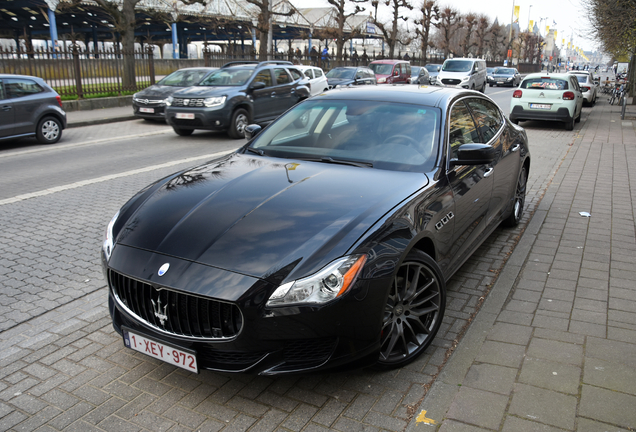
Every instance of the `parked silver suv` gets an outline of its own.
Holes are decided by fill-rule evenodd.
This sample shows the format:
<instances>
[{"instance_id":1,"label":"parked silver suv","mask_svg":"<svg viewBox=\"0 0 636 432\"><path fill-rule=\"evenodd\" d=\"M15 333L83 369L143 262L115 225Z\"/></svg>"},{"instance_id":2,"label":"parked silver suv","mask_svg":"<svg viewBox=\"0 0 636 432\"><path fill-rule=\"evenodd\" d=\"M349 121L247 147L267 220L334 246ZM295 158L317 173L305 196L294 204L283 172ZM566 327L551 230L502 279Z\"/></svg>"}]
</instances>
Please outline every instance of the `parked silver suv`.
<instances>
[{"instance_id":1,"label":"parked silver suv","mask_svg":"<svg viewBox=\"0 0 636 432\"><path fill-rule=\"evenodd\" d=\"M58 142L62 135L62 131L66 126L66 114L62 107L62 102L60 96L40 78L31 76L21 75L0 74L0 140L34 136L41 144L52 144Z\"/></svg>"}]
</instances>

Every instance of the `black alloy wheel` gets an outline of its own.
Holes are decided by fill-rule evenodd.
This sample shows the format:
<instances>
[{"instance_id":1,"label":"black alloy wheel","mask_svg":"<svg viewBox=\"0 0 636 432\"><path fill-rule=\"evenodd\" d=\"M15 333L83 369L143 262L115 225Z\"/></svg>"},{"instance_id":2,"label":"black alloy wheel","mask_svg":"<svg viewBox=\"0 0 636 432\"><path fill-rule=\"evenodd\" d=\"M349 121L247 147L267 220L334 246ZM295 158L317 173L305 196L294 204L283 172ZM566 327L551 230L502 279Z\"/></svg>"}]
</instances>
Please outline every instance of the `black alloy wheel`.
<instances>
[{"instance_id":1,"label":"black alloy wheel","mask_svg":"<svg viewBox=\"0 0 636 432\"><path fill-rule=\"evenodd\" d=\"M245 137L245 127L249 125L249 116L247 111L242 108L238 108L233 112L228 131L229 138L237 139Z\"/></svg>"},{"instance_id":2,"label":"black alloy wheel","mask_svg":"<svg viewBox=\"0 0 636 432\"><path fill-rule=\"evenodd\" d=\"M431 343L440 327L445 310L446 294L445 282L435 261L429 255L417 250L413 250L407 256L394 276L384 311L381 334L381 344L380 353L377 365L385 369L401 367L415 360Z\"/></svg>"},{"instance_id":3,"label":"black alloy wheel","mask_svg":"<svg viewBox=\"0 0 636 432\"><path fill-rule=\"evenodd\" d=\"M520 171L518 181L516 186L513 207L511 214L503 221L503 225L509 227L514 227L518 225L522 217L525 203L527 180L527 172L525 164Z\"/></svg>"},{"instance_id":4,"label":"black alloy wheel","mask_svg":"<svg viewBox=\"0 0 636 432\"><path fill-rule=\"evenodd\" d=\"M44 117L39 123L37 127L36 134L36 138L40 144L52 144L57 143L60 139L62 135L62 126L60 122L57 118L53 117Z\"/></svg>"},{"instance_id":5,"label":"black alloy wheel","mask_svg":"<svg viewBox=\"0 0 636 432\"><path fill-rule=\"evenodd\" d=\"M178 135L181 136L190 136L195 131L192 129L183 129L175 127L173 127L174 132Z\"/></svg>"}]
</instances>

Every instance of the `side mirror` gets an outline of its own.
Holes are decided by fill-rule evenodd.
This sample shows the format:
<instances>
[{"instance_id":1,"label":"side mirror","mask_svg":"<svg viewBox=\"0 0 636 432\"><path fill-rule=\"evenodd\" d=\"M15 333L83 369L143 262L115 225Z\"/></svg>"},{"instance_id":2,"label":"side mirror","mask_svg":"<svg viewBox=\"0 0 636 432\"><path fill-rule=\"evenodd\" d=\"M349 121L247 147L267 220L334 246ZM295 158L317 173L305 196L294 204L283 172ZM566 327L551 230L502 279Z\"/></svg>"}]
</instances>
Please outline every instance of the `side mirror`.
<instances>
[{"instance_id":1,"label":"side mirror","mask_svg":"<svg viewBox=\"0 0 636 432\"><path fill-rule=\"evenodd\" d=\"M254 90L262 89L266 87L266 85L264 82L256 81L257 82L253 82L250 86L251 89Z\"/></svg>"},{"instance_id":2,"label":"side mirror","mask_svg":"<svg viewBox=\"0 0 636 432\"><path fill-rule=\"evenodd\" d=\"M441 71L441 66L438 66L437 68L437 72Z\"/></svg>"},{"instance_id":3,"label":"side mirror","mask_svg":"<svg viewBox=\"0 0 636 432\"><path fill-rule=\"evenodd\" d=\"M255 124L251 124L247 126L246 126L244 130L244 135L247 141L251 140L255 137L261 132L262 128L260 125Z\"/></svg>"},{"instance_id":4,"label":"side mirror","mask_svg":"<svg viewBox=\"0 0 636 432\"><path fill-rule=\"evenodd\" d=\"M395 76L399 76L399 72L400 73L398 69L396 69L395 71L394 69L393 75Z\"/></svg>"},{"instance_id":5,"label":"side mirror","mask_svg":"<svg viewBox=\"0 0 636 432\"><path fill-rule=\"evenodd\" d=\"M472 143L464 144L459 147L456 159L450 159L450 166L465 165L479 165L491 163L495 159L496 153L494 148L486 144Z\"/></svg>"}]
</instances>

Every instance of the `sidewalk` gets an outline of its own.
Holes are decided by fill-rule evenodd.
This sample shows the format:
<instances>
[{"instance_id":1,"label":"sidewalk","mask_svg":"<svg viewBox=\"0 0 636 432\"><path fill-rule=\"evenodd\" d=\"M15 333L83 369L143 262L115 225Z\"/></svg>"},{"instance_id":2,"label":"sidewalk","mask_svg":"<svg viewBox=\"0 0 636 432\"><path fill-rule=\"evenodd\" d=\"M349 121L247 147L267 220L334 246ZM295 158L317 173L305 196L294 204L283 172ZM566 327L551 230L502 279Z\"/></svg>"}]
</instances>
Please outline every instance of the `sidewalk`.
<instances>
[{"instance_id":1,"label":"sidewalk","mask_svg":"<svg viewBox=\"0 0 636 432\"><path fill-rule=\"evenodd\" d=\"M132 106L126 106L124 107L119 107L67 112L67 127L69 128L86 126L110 123L138 119L133 114L133 110Z\"/></svg>"},{"instance_id":2,"label":"sidewalk","mask_svg":"<svg viewBox=\"0 0 636 432\"><path fill-rule=\"evenodd\" d=\"M636 172L636 110L630 105L624 121L620 120L620 107L608 105L606 98L601 98L592 115L584 124L540 203L523 235L476 318L419 407L408 427L408 432L431 431L496 431L513 432L536 431L632 431L636 429L636 295L635 238L636 178L629 174ZM588 212L592 217L584 217L579 212Z\"/></svg>"}]
</instances>

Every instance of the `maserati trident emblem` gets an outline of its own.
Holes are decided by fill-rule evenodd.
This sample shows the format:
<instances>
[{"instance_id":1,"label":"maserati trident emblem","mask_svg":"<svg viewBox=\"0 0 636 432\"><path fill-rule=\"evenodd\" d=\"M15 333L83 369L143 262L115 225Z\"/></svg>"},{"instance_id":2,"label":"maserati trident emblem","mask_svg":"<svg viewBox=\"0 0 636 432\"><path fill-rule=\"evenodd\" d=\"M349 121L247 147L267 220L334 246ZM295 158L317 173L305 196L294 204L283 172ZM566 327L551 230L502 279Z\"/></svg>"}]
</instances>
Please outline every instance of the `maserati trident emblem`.
<instances>
[{"instance_id":1,"label":"maserati trident emblem","mask_svg":"<svg viewBox=\"0 0 636 432\"><path fill-rule=\"evenodd\" d=\"M162 276L169 270L170 266L170 264L168 263L166 263L162 265L158 271L158 276Z\"/></svg>"},{"instance_id":2,"label":"maserati trident emblem","mask_svg":"<svg viewBox=\"0 0 636 432\"><path fill-rule=\"evenodd\" d=\"M161 305L161 301L159 297L156 304L155 301L151 299L151 300L153 307L154 314L159 320L161 325L164 326L165 321L167 321L168 317L166 314L167 304L162 309Z\"/></svg>"}]
</instances>

